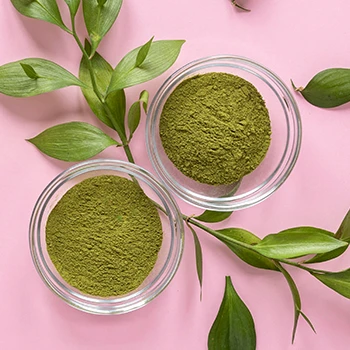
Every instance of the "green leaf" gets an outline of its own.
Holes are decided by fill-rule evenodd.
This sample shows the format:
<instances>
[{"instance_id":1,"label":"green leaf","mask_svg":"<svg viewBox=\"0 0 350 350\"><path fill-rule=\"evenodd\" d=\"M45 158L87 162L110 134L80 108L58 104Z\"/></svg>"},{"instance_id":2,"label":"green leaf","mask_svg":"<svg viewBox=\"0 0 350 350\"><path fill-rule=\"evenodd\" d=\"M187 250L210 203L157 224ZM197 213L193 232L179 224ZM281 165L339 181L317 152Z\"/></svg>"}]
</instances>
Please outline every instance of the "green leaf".
<instances>
[{"instance_id":1,"label":"green leaf","mask_svg":"<svg viewBox=\"0 0 350 350\"><path fill-rule=\"evenodd\" d=\"M343 296L350 299L350 269L347 269L347 270L339 272L333 273L323 273L325 274L317 273L315 272L311 274L324 284L338 293Z\"/></svg>"},{"instance_id":2,"label":"green leaf","mask_svg":"<svg viewBox=\"0 0 350 350\"><path fill-rule=\"evenodd\" d=\"M38 79L39 77L38 75L35 71L32 66L27 64L21 63L22 68L26 74L30 79Z\"/></svg>"},{"instance_id":3,"label":"green leaf","mask_svg":"<svg viewBox=\"0 0 350 350\"><path fill-rule=\"evenodd\" d=\"M107 0L97 0L99 5L102 6L106 3Z\"/></svg>"},{"instance_id":4,"label":"green leaf","mask_svg":"<svg viewBox=\"0 0 350 350\"><path fill-rule=\"evenodd\" d=\"M336 238L342 239L346 240L346 239L350 238L350 210L349 210L346 215L341 224L335 235Z\"/></svg>"},{"instance_id":5,"label":"green leaf","mask_svg":"<svg viewBox=\"0 0 350 350\"><path fill-rule=\"evenodd\" d=\"M307 264L312 263L318 263L332 260L340 256L347 250L348 246L343 246L345 247L342 247L327 253L319 254L316 255L312 258L304 262L305 263Z\"/></svg>"},{"instance_id":6,"label":"green leaf","mask_svg":"<svg viewBox=\"0 0 350 350\"><path fill-rule=\"evenodd\" d=\"M120 10L122 5L122 0L110 0L103 2L99 2L96 0L83 0L83 10L84 18L87 30L91 40L92 48L91 52L91 56L93 56L100 42L110 29L118 16Z\"/></svg>"},{"instance_id":7,"label":"green leaf","mask_svg":"<svg viewBox=\"0 0 350 350\"><path fill-rule=\"evenodd\" d=\"M130 134L129 139L131 139L140 122L141 110L140 103L139 101L135 101L137 102L133 103L129 110L128 117L128 126Z\"/></svg>"},{"instance_id":8,"label":"green leaf","mask_svg":"<svg viewBox=\"0 0 350 350\"><path fill-rule=\"evenodd\" d=\"M147 90L143 90L140 95L140 102L141 102L145 113L147 114L149 98L149 94Z\"/></svg>"},{"instance_id":9,"label":"green leaf","mask_svg":"<svg viewBox=\"0 0 350 350\"><path fill-rule=\"evenodd\" d=\"M303 97L310 103L318 107L327 108L337 107L350 101L350 69L340 68L333 68L322 71L314 76L305 88L296 88L293 82L292 83L294 89L302 94Z\"/></svg>"},{"instance_id":10,"label":"green leaf","mask_svg":"<svg viewBox=\"0 0 350 350\"><path fill-rule=\"evenodd\" d=\"M67 32L72 33L65 25L62 20L59 9L55 0L10 0L18 12L25 16L46 21L58 26Z\"/></svg>"},{"instance_id":11,"label":"green leaf","mask_svg":"<svg viewBox=\"0 0 350 350\"><path fill-rule=\"evenodd\" d=\"M70 13L72 17L75 17L78 10L80 4L80 0L64 0L68 7L69 7Z\"/></svg>"},{"instance_id":12,"label":"green leaf","mask_svg":"<svg viewBox=\"0 0 350 350\"><path fill-rule=\"evenodd\" d=\"M282 265L277 262L276 261L276 265L280 271L281 271L285 278L287 282L292 293L294 305L294 321L292 335L292 343L294 343L295 336L300 315L304 318L315 333L316 333L314 328L311 322L307 317L306 315L301 312L301 300L299 292L295 283L288 271L283 268Z\"/></svg>"},{"instance_id":13,"label":"green leaf","mask_svg":"<svg viewBox=\"0 0 350 350\"><path fill-rule=\"evenodd\" d=\"M278 270L273 261L253 251L243 247L239 246L232 241L232 239L251 245L259 243L262 240L250 232L243 229L235 228L228 228L226 229L218 230L219 235L215 237L220 240L235 254L242 260L246 263L254 267L271 270Z\"/></svg>"},{"instance_id":14,"label":"green leaf","mask_svg":"<svg viewBox=\"0 0 350 350\"><path fill-rule=\"evenodd\" d=\"M26 97L33 96L48 92L73 85L84 86L84 83L62 67L50 61L37 58L31 58L29 59L25 59L0 66L0 93L11 96L18 97ZM28 77L27 72L24 71L22 64L31 66L40 79L33 79Z\"/></svg>"},{"instance_id":15,"label":"green leaf","mask_svg":"<svg viewBox=\"0 0 350 350\"><path fill-rule=\"evenodd\" d=\"M174 64L179 54L184 41L182 40L170 40L168 41L158 41L152 42L148 54L141 67L135 67L135 63L138 55L142 47L136 48L125 56L120 62L115 69L107 93L108 94L116 90L122 89L146 82L162 74Z\"/></svg>"},{"instance_id":16,"label":"green leaf","mask_svg":"<svg viewBox=\"0 0 350 350\"><path fill-rule=\"evenodd\" d=\"M231 216L233 212L222 212L206 210L200 215L193 218L195 219L202 222L211 223L217 223L225 220Z\"/></svg>"},{"instance_id":17,"label":"green leaf","mask_svg":"<svg viewBox=\"0 0 350 350\"><path fill-rule=\"evenodd\" d=\"M254 321L250 312L235 290L230 277L226 277L226 284L224 296L218 314L210 331L208 339L208 350L256 350L256 335Z\"/></svg>"},{"instance_id":18,"label":"green leaf","mask_svg":"<svg viewBox=\"0 0 350 350\"><path fill-rule=\"evenodd\" d=\"M92 84L87 59L83 57L80 64L79 77L89 88L82 88L82 91L91 109L100 120L111 128L115 129L114 124L116 125L122 135L126 137L125 124L126 100L124 90L118 90L110 94L106 99L106 103L113 117L108 116L103 105L94 92L92 88ZM113 69L107 61L100 55L96 52L91 61L92 66L95 73L97 86L101 93L105 93L109 84L111 77L113 73ZM85 49L89 55L91 51L91 46L87 40L85 43Z\"/></svg>"},{"instance_id":19,"label":"green leaf","mask_svg":"<svg viewBox=\"0 0 350 350\"><path fill-rule=\"evenodd\" d=\"M202 294L203 274L203 258L201 245L197 234L193 228L189 225L188 226L189 228L192 233L194 239L196 258L196 266L198 279L200 286L200 300L202 300Z\"/></svg>"},{"instance_id":20,"label":"green leaf","mask_svg":"<svg viewBox=\"0 0 350 350\"><path fill-rule=\"evenodd\" d=\"M141 47L137 55L135 67L140 67L145 60L148 54L152 43L154 38L154 35L148 42Z\"/></svg>"},{"instance_id":21,"label":"green leaf","mask_svg":"<svg viewBox=\"0 0 350 350\"><path fill-rule=\"evenodd\" d=\"M113 145L119 145L117 142L97 128L89 124L81 122L72 122L68 123L57 125L46 130L28 141L35 145L40 151L49 156L60 160L74 162L89 159L102 151L106 148Z\"/></svg>"},{"instance_id":22,"label":"green leaf","mask_svg":"<svg viewBox=\"0 0 350 350\"><path fill-rule=\"evenodd\" d=\"M294 258L310 254L326 253L348 245L347 243L336 239L333 237L321 232L325 231L315 228L304 228L304 230L298 228L283 231L277 234L272 234L267 236L259 243L254 248L256 251L265 256L274 259Z\"/></svg>"},{"instance_id":23,"label":"green leaf","mask_svg":"<svg viewBox=\"0 0 350 350\"><path fill-rule=\"evenodd\" d=\"M128 115L128 126L130 134L129 136L129 140L131 139L134 133L138 127L140 122L141 112L140 102L141 103L142 103L145 113L147 113L148 100L149 96L148 92L145 90L141 92L139 100L137 101L130 107Z\"/></svg>"}]
</instances>

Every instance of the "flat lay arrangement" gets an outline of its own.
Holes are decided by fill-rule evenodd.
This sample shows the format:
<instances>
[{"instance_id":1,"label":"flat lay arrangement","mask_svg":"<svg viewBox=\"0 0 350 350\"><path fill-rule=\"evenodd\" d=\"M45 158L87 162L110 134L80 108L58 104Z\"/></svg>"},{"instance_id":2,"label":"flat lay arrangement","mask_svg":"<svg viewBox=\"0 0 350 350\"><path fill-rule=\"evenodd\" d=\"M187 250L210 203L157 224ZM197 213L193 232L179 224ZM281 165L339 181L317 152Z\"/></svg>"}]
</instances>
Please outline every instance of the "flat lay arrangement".
<instances>
[{"instance_id":1,"label":"flat lay arrangement","mask_svg":"<svg viewBox=\"0 0 350 350\"><path fill-rule=\"evenodd\" d=\"M0 105L6 121L21 132L4 134L3 141L13 139L29 167L25 190L5 188L3 213L6 209L7 190L15 198L29 197L19 206L25 213L28 236L16 230L14 241L5 241L5 259L16 241L26 251L25 260L27 293L39 312L32 316L45 321L44 312L62 323L61 332L70 324L71 336L63 335L57 343L58 348L79 349L101 348L144 349L286 349L327 348L346 349L346 335L334 340L337 334L329 324L337 317L336 327L346 329L347 301L350 297L350 273L347 248L350 242L349 177L349 119L346 115L350 96L350 72L343 60L332 63L331 55L316 73L311 66L300 75L296 66L281 78L274 72L284 65L276 56L262 64L260 60L269 54L255 55L251 49L240 50L216 44L185 55L197 37L198 44L206 37L198 33L186 37L186 31L155 25L147 39L134 50L126 44L130 35L144 26L128 19L137 4L120 0L10 0L3 9L11 18L0 17L1 25L25 24L22 30L34 37L30 27L53 28L53 32L34 34L40 46L24 58L20 44L12 55L10 44L0 64ZM228 1L224 6L235 27L250 25L250 33L259 33L250 20L262 8L249 2ZM5 335L0 341L6 349L18 349L29 339L33 348L45 348L53 329L49 323L44 338L11 340ZM21 272L13 265L4 269L6 299ZM12 170L3 175L11 185L24 171ZM333 315L326 311L327 305L344 305L344 310ZM83 338L74 329L73 318L85 327ZM14 158L4 155L5 165L15 170ZM45 42L37 37L44 36L53 52L45 56ZM18 323L15 318L10 323L12 333ZM132 337L133 327L144 329ZM147 320L154 331L152 336L147 329ZM202 12L209 15L210 2ZM9 271L16 268L9 284ZM164 11L161 5L156 11L160 16ZM310 307L314 302L325 307Z\"/></svg>"}]
</instances>

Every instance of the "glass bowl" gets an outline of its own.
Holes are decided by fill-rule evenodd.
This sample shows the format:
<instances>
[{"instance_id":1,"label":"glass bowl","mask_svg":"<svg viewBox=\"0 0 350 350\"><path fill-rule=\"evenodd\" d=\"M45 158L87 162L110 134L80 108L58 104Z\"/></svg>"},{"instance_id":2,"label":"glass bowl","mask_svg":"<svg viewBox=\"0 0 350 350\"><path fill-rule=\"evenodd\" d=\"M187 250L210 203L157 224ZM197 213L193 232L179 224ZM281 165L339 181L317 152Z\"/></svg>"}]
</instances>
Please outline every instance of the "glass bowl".
<instances>
[{"instance_id":1,"label":"glass bowl","mask_svg":"<svg viewBox=\"0 0 350 350\"><path fill-rule=\"evenodd\" d=\"M200 208L217 211L232 211L247 208L263 201L279 188L288 177L294 166L298 157L301 143L301 124L299 110L293 97L284 83L270 70L246 58L228 55L223 55L204 58L191 62L177 71L167 79L157 92L152 102L148 113L146 129L146 139L148 154L154 168L163 183L176 195L187 202ZM163 148L159 133L159 123L164 104L174 89L184 80L196 75L211 72L221 72L230 73L241 77L252 83L256 87L263 97L270 114L272 132L270 148L261 164L251 173L243 177L237 184L215 186L199 183L181 173L168 158Z\"/></svg>"},{"instance_id":2,"label":"glass bowl","mask_svg":"<svg viewBox=\"0 0 350 350\"><path fill-rule=\"evenodd\" d=\"M68 169L55 178L45 189L39 197L32 214L29 233L31 254L35 266L42 279L50 289L71 306L83 311L95 314L121 314L135 310L147 304L163 291L173 277L181 260L184 238L183 222L177 204L167 190L146 171L134 164L113 160L94 160L81 163ZM157 203L165 210L166 215L162 210L158 210L161 219L163 231L163 242L155 266L141 286L129 294L117 297L105 298L87 295L72 287L63 280L52 263L46 249L45 228L48 215L67 190L85 179L100 175L114 175L137 180L147 196Z\"/></svg>"}]
</instances>

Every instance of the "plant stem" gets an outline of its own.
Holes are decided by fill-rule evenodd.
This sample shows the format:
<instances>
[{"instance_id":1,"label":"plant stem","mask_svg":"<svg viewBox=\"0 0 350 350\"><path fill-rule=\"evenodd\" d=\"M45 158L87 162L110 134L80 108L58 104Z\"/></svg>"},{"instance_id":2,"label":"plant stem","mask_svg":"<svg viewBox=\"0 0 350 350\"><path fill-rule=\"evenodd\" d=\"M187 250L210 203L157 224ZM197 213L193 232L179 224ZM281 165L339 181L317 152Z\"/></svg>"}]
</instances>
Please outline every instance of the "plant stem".
<instances>
[{"instance_id":1,"label":"plant stem","mask_svg":"<svg viewBox=\"0 0 350 350\"><path fill-rule=\"evenodd\" d=\"M310 273L327 273L330 271L321 270L317 269L313 269L295 262L285 259L279 259L277 260L281 263L288 264L288 265L296 267L306 271Z\"/></svg>"}]
</instances>

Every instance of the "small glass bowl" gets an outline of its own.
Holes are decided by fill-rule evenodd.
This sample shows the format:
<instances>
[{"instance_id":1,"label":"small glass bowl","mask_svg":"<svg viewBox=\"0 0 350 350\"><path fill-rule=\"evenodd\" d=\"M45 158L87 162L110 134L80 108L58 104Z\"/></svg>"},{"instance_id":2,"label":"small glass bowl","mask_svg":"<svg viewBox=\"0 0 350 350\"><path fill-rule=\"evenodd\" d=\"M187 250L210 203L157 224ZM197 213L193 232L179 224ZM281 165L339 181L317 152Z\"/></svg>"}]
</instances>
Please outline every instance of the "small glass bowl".
<instances>
[{"instance_id":1,"label":"small glass bowl","mask_svg":"<svg viewBox=\"0 0 350 350\"><path fill-rule=\"evenodd\" d=\"M151 174L134 164L113 160L94 160L81 163L65 171L55 178L45 189L38 199L32 214L29 233L31 254L35 266L40 276L49 288L71 306L83 311L95 314L120 314L129 312L140 308L148 303L164 290L174 276L180 262L183 250L184 236L183 222L177 204L169 193L160 183L155 180ZM163 242L154 268L140 287L126 295L108 298L102 298L85 294L67 284L58 273L51 261L46 249L45 228L48 216L57 203L68 190L78 183L88 178L100 175L114 175L130 179L133 178L137 180L147 196L164 208L166 212L158 210L161 219L163 231Z\"/></svg>"},{"instance_id":2,"label":"small glass bowl","mask_svg":"<svg viewBox=\"0 0 350 350\"><path fill-rule=\"evenodd\" d=\"M157 92L152 102L148 113L146 129L146 140L148 153L153 166L160 178L171 191L187 202L200 208L217 211L232 211L251 207L267 198L282 185L292 170L298 157L301 143L301 124L299 110L293 97L284 83L271 71L247 58L227 55L203 58L189 63L177 71L167 79ZM159 127L160 117L165 103L172 92L181 82L195 75L208 73L211 72L221 72L233 74L241 77L252 83L256 87L263 97L270 114L272 134L270 147L264 160L254 171L241 179L237 184L215 186L199 183L181 173L168 158L163 148L159 133Z\"/></svg>"}]
</instances>

